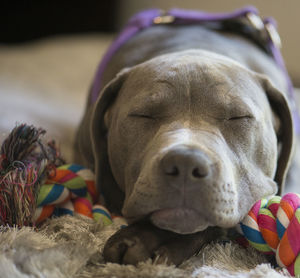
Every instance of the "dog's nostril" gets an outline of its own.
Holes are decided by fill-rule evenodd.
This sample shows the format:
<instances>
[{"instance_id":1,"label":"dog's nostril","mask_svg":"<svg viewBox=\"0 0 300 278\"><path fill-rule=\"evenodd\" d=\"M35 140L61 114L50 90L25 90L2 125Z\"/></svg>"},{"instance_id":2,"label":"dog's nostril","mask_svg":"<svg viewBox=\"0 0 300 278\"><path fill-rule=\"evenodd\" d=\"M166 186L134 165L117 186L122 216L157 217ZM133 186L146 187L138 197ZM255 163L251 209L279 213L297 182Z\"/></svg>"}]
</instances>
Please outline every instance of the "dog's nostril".
<instances>
[{"instance_id":1,"label":"dog's nostril","mask_svg":"<svg viewBox=\"0 0 300 278\"><path fill-rule=\"evenodd\" d=\"M166 174L172 176L178 176L179 174L179 169L175 166L172 167L172 168L166 171Z\"/></svg>"},{"instance_id":2,"label":"dog's nostril","mask_svg":"<svg viewBox=\"0 0 300 278\"><path fill-rule=\"evenodd\" d=\"M185 183L195 183L205 179L209 178L210 174L210 159L202 152L196 149L189 148L185 147L179 148L179 147L171 150L165 154L162 158L160 162L160 166L163 174L165 177L169 176L168 181L173 183L177 182L182 184Z\"/></svg>"},{"instance_id":3,"label":"dog's nostril","mask_svg":"<svg viewBox=\"0 0 300 278\"><path fill-rule=\"evenodd\" d=\"M200 171L199 168L194 168L192 172L192 176L196 178L202 178L206 176L207 174L207 172L205 171Z\"/></svg>"}]
</instances>

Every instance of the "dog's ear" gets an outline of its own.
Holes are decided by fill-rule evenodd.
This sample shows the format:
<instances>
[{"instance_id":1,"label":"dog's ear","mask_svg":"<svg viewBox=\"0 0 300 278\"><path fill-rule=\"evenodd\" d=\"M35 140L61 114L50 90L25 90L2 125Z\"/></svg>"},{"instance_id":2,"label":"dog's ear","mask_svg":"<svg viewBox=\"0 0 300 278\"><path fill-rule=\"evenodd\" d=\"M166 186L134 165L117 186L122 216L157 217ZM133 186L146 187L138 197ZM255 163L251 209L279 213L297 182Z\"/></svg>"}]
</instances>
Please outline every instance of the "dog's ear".
<instances>
[{"instance_id":1,"label":"dog's ear","mask_svg":"<svg viewBox=\"0 0 300 278\"><path fill-rule=\"evenodd\" d=\"M102 89L92 111L91 122L91 130L90 128L91 139L94 161L96 181L97 186L105 200L107 208L111 211L116 213L120 213L124 199L124 194L117 185L112 173L109 162L107 148L107 127L105 123L105 115L108 109L113 103L117 97L118 93L120 90L130 71L130 68L124 69Z\"/></svg>"},{"instance_id":2,"label":"dog's ear","mask_svg":"<svg viewBox=\"0 0 300 278\"><path fill-rule=\"evenodd\" d=\"M286 98L284 94L277 89L275 87L265 75L258 75L260 82L266 93L270 104L272 109L275 114L277 119L274 121L275 125L275 129L277 136L279 151L277 162L277 167L275 177L274 179L278 185L278 193L282 194L284 188L285 182L286 177L290 163L293 151L294 133L292 116L290 107ZM279 119L279 125L277 124Z\"/></svg>"}]
</instances>

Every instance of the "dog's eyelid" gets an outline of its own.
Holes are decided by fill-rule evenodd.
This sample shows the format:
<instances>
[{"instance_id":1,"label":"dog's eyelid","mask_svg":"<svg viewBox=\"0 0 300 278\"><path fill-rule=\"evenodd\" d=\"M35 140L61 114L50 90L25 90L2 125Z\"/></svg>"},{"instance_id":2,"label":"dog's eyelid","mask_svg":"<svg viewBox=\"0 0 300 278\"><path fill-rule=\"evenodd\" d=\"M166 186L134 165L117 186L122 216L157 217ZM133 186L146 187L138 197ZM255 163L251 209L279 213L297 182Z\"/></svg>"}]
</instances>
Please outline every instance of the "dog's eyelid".
<instances>
[{"instance_id":1,"label":"dog's eyelid","mask_svg":"<svg viewBox=\"0 0 300 278\"><path fill-rule=\"evenodd\" d=\"M149 104L144 106L138 107L134 107L129 110L131 111L128 111L128 116L131 117L138 117L143 118L156 119L161 117L161 109L158 107L154 105L149 105Z\"/></svg>"},{"instance_id":2,"label":"dog's eyelid","mask_svg":"<svg viewBox=\"0 0 300 278\"><path fill-rule=\"evenodd\" d=\"M128 116L133 117L139 118L152 119L154 120L155 118L154 116L144 113L140 113L132 112L134 113L129 113Z\"/></svg>"},{"instance_id":3,"label":"dog's eyelid","mask_svg":"<svg viewBox=\"0 0 300 278\"><path fill-rule=\"evenodd\" d=\"M247 105L244 101L244 103L236 103L232 102L228 107L229 109L227 110L226 120L232 120L230 121L248 119L255 119L256 117L257 112L255 109L251 108L251 105Z\"/></svg>"},{"instance_id":4,"label":"dog's eyelid","mask_svg":"<svg viewBox=\"0 0 300 278\"><path fill-rule=\"evenodd\" d=\"M254 117L253 115L247 114L245 115L233 116L228 118L228 120L234 121L235 120L249 119L253 119Z\"/></svg>"}]
</instances>

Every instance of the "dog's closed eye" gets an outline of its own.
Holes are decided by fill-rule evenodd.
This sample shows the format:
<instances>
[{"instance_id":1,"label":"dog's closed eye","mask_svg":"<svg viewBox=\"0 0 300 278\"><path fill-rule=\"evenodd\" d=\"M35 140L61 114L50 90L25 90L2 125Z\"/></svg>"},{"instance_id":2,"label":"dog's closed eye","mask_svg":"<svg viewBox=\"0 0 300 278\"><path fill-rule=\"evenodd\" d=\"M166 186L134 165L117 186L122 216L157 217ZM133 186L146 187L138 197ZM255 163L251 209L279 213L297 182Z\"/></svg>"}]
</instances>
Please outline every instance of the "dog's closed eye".
<instances>
[{"instance_id":1,"label":"dog's closed eye","mask_svg":"<svg viewBox=\"0 0 300 278\"><path fill-rule=\"evenodd\" d=\"M133 112L135 113L130 113L129 115L130 117L141 118L152 120L156 119L156 117L152 115L144 113L139 113Z\"/></svg>"},{"instance_id":2,"label":"dog's closed eye","mask_svg":"<svg viewBox=\"0 0 300 278\"><path fill-rule=\"evenodd\" d=\"M255 118L251 115L242 115L240 116L234 116L227 119L230 121L245 120L247 119L248 120Z\"/></svg>"},{"instance_id":3,"label":"dog's closed eye","mask_svg":"<svg viewBox=\"0 0 300 278\"><path fill-rule=\"evenodd\" d=\"M230 103L232 104L226 105L228 108L225 115L225 120L230 121L242 121L246 120L249 121L255 119L260 114L258 109L254 109L250 107L255 107L254 105L250 103L246 103L242 101L238 101L237 103L235 102ZM249 100L246 101L250 102Z\"/></svg>"},{"instance_id":4,"label":"dog's closed eye","mask_svg":"<svg viewBox=\"0 0 300 278\"><path fill-rule=\"evenodd\" d=\"M148 103L148 105L141 107L131 109L131 110L128 114L129 117L133 118L137 118L149 120L155 120L159 119L163 117L162 112L163 111L167 110L162 108L163 106L162 104L156 105L149 105Z\"/></svg>"}]
</instances>

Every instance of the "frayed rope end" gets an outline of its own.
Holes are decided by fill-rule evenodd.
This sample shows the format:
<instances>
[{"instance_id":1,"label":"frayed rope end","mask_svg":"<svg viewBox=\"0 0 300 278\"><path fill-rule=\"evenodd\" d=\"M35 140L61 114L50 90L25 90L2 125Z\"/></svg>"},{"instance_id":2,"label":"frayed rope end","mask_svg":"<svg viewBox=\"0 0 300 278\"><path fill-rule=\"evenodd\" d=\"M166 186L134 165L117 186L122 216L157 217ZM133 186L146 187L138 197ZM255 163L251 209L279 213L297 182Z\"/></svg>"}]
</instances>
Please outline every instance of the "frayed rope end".
<instances>
[{"instance_id":1,"label":"frayed rope end","mask_svg":"<svg viewBox=\"0 0 300 278\"><path fill-rule=\"evenodd\" d=\"M24 124L22 124L15 127L4 141L1 148L0 155L0 225L16 226L20 227L24 225L33 225L32 218L36 208L36 201L40 186L47 177L49 172L54 168L64 163L58 152L54 140L45 145L40 138L47 132L43 129Z\"/></svg>"}]
</instances>

